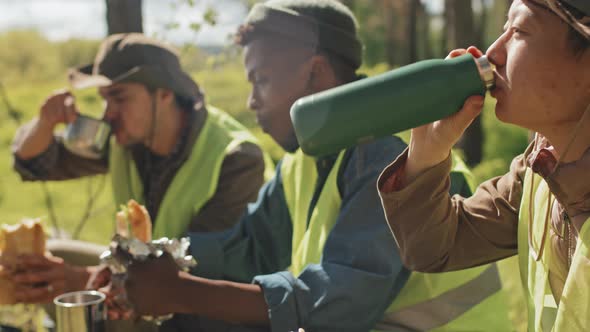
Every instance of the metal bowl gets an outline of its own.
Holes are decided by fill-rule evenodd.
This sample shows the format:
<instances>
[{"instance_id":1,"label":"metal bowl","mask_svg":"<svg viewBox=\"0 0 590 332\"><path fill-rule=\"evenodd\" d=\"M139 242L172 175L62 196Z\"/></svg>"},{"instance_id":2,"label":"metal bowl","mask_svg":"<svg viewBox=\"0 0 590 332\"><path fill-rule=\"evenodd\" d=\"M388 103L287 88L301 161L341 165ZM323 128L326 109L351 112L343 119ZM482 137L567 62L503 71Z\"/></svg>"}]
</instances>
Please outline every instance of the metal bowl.
<instances>
[{"instance_id":1,"label":"metal bowl","mask_svg":"<svg viewBox=\"0 0 590 332\"><path fill-rule=\"evenodd\" d=\"M111 132L111 127L107 122L87 116L79 114L74 122L68 125L64 133L64 145L68 150L77 155L87 158L94 159L101 159L105 154Z\"/></svg>"}]
</instances>

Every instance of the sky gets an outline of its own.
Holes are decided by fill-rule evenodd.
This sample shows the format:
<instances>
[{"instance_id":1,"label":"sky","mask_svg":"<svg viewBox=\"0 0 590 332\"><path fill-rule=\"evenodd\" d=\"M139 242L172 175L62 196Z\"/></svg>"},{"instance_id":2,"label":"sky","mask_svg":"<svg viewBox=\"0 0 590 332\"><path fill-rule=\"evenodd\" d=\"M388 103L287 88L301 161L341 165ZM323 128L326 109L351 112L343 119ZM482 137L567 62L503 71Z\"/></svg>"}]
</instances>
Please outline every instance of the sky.
<instances>
[{"instance_id":1,"label":"sky","mask_svg":"<svg viewBox=\"0 0 590 332\"><path fill-rule=\"evenodd\" d=\"M144 33L176 43L192 42L201 45L221 45L225 43L229 35L235 31L240 22L247 15L246 8L237 0L194 0L196 6L190 7L185 0L143 0ZM51 40L66 40L70 38L80 38L99 39L105 37L107 29L105 18L105 0L0 0L0 31L31 28L39 30ZM214 27L204 24L198 34L189 28L190 23L202 21L203 12L210 7L215 8L218 14L218 22ZM443 0L423 0L433 12L441 10ZM171 30L164 27L173 22L179 22L179 28Z\"/></svg>"}]
</instances>

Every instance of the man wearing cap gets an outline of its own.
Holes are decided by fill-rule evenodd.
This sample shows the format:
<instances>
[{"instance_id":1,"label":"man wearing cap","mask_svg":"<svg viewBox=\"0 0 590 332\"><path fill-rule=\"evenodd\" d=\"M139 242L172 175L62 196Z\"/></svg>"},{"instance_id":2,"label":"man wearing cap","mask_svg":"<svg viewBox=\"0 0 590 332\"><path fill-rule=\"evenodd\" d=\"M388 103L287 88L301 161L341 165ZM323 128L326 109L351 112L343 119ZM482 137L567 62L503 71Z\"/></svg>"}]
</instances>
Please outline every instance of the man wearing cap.
<instances>
[{"instance_id":1,"label":"man wearing cap","mask_svg":"<svg viewBox=\"0 0 590 332\"><path fill-rule=\"evenodd\" d=\"M495 66L496 86L490 93L497 101L495 111L499 120L536 132L535 139L524 153L514 159L507 174L482 183L470 199L446 195L450 149L471 121L481 110L484 101L481 96L471 97L456 115L413 130L410 148L385 170L379 182L384 207L406 265L414 270L430 272L448 271L477 265L514 255L518 256L528 310L528 331L590 331L590 2L586 0L515 0L511 6L504 32L486 52L488 58ZM476 56L483 56L482 52L473 47L466 50L454 50L451 57L469 52ZM427 194L430 200L420 199Z\"/></svg>"},{"instance_id":2,"label":"man wearing cap","mask_svg":"<svg viewBox=\"0 0 590 332\"><path fill-rule=\"evenodd\" d=\"M111 35L101 44L93 64L71 72L69 77L73 86L78 88L96 86L105 102L104 120L112 125L114 137L107 154L97 159L82 157L65 149L60 135L54 135L54 127L61 123L73 123L79 115L70 92L62 91L49 96L41 107L39 117L22 127L17 133L13 147L16 169L25 181L64 180L110 172L116 207L133 199L145 205L153 220L153 237L180 237L189 232L207 232L224 230L236 223L248 202L254 201L260 187L264 181L265 157L256 140L242 125L225 113L205 103L204 97L197 85L182 69L175 51L168 46L139 33ZM84 289L95 268L79 268L76 263L87 265L97 264L101 248L87 244L62 240L49 242L48 247L56 255L69 257L74 264L68 264L57 258L23 257L21 266L26 271L14 277L23 285L18 297L23 302L50 302L55 295L68 291Z\"/></svg>"},{"instance_id":3,"label":"man wearing cap","mask_svg":"<svg viewBox=\"0 0 590 332\"><path fill-rule=\"evenodd\" d=\"M356 22L348 8L335 0L273 0L253 7L237 38L243 47L246 73L252 87L248 104L256 113L259 125L288 152L278 167L274 178L263 187L256 202L233 229L222 233L191 234L191 251L199 263L191 274L177 271L173 262L167 258L133 263L129 271L127 291L137 314L154 314L181 313L163 326L171 331L252 331L256 330L295 331L300 327L310 331L429 330L498 331L509 330L495 267L488 266L434 278L419 274L412 274L403 267L387 225L375 185L379 172L387 162L387 153L398 154L406 146L399 138L391 137L360 145L333 155L317 159L304 155L299 147L289 115L289 108L299 98L359 79L356 72L361 63L361 46L356 33ZM230 327L222 322L238 324Z\"/></svg>"}]
</instances>

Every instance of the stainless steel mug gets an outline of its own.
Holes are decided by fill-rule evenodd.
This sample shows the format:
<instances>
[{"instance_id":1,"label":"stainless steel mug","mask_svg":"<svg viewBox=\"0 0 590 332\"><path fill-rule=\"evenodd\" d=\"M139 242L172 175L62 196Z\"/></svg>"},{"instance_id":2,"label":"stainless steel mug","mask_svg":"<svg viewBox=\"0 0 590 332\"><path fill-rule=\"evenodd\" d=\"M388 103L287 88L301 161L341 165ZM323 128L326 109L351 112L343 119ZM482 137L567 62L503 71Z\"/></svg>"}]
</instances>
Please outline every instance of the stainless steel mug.
<instances>
[{"instance_id":1,"label":"stainless steel mug","mask_svg":"<svg viewBox=\"0 0 590 332\"><path fill-rule=\"evenodd\" d=\"M105 332L106 310L104 303L105 294L95 291L78 291L76 292L66 293L59 296L54 299L54 303L56 306L56 319L57 327L56 332Z\"/></svg>"},{"instance_id":2,"label":"stainless steel mug","mask_svg":"<svg viewBox=\"0 0 590 332\"><path fill-rule=\"evenodd\" d=\"M67 149L73 153L87 158L98 159L104 156L108 144L111 131L111 126L106 122L102 120L79 114L74 122L67 126L64 135L64 144Z\"/></svg>"}]
</instances>

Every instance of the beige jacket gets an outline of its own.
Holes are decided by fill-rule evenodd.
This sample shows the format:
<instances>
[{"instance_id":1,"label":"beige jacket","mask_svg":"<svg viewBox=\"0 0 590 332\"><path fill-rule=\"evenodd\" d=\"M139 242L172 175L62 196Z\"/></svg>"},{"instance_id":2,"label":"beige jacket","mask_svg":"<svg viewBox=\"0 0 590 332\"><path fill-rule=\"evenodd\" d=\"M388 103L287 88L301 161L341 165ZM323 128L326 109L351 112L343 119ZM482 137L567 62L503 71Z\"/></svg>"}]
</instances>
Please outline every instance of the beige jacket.
<instances>
[{"instance_id":1,"label":"beige jacket","mask_svg":"<svg viewBox=\"0 0 590 332\"><path fill-rule=\"evenodd\" d=\"M513 160L508 174L483 182L469 199L458 196L450 197L447 192L450 184L448 175L451 169L450 158L423 173L404 188L391 188L392 178L401 173L407 157L407 150L382 172L378 185L387 219L400 249L401 257L409 269L425 272L436 272L462 269L487 263L517 254L517 232L519 211L523 190L523 181L526 168L530 167L544 177L556 199L551 216L551 250L555 250L560 261L557 269L550 274L551 286L559 295L569 268L568 246L575 245L578 231L590 214L590 149L580 160L559 166L554 172L547 172L545 166L552 163L551 148L541 136L535 144L531 144L524 153ZM571 238L557 235L568 224L572 225ZM573 243L568 243L568 238L573 239Z\"/></svg>"}]
</instances>

